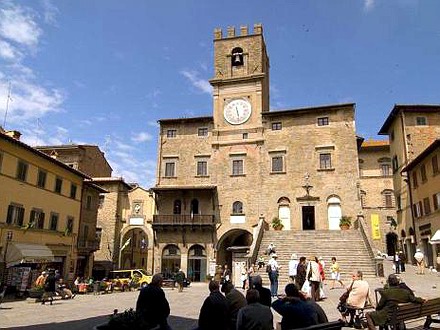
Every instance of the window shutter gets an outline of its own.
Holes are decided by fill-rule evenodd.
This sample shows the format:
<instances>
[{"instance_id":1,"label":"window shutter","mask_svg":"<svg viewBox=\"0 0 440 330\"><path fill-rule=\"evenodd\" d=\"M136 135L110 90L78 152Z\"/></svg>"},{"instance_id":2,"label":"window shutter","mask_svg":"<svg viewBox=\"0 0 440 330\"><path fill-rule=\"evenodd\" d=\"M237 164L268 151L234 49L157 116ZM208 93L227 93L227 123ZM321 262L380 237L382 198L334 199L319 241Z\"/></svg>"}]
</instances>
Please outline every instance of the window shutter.
<instances>
[{"instance_id":1,"label":"window shutter","mask_svg":"<svg viewBox=\"0 0 440 330\"><path fill-rule=\"evenodd\" d=\"M8 224L12 224L13 220L14 205L13 207L13 205L9 205L8 208L6 223Z\"/></svg>"},{"instance_id":2,"label":"window shutter","mask_svg":"<svg viewBox=\"0 0 440 330\"><path fill-rule=\"evenodd\" d=\"M36 211L32 210L31 209L29 223L29 227L30 227L35 224L36 221L35 220Z\"/></svg>"},{"instance_id":3,"label":"window shutter","mask_svg":"<svg viewBox=\"0 0 440 330\"><path fill-rule=\"evenodd\" d=\"M21 207L19 208L18 209L18 217L17 224L20 226L24 225L23 224L24 217L24 213L25 209Z\"/></svg>"}]
</instances>

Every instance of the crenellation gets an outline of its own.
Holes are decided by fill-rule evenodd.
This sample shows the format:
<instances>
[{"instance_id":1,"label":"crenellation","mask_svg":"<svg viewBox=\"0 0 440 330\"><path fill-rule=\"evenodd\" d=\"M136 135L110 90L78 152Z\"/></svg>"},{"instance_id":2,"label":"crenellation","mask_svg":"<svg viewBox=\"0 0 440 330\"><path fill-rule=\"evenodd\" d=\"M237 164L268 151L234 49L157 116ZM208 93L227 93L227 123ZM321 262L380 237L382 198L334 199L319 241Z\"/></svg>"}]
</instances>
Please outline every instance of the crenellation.
<instances>
[{"instance_id":1,"label":"crenellation","mask_svg":"<svg viewBox=\"0 0 440 330\"><path fill-rule=\"evenodd\" d=\"M258 23L254 24L254 33L255 35L259 35L263 34L263 28L261 23Z\"/></svg>"},{"instance_id":2,"label":"crenellation","mask_svg":"<svg viewBox=\"0 0 440 330\"><path fill-rule=\"evenodd\" d=\"M216 28L214 31L214 39L217 40L222 39L222 29L220 28Z\"/></svg>"},{"instance_id":3,"label":"crenellation","mask_svg":"<svg viewBox=\"0 0 440 330\"><path fill-rule=\"evenodd\" d=\"M228 38L235 37L235 27L232 26L228 26L227 31L227 36Z\"/></svg>"},{"instance_id":4,"label":"crenellation","mask_svg":"<svg viewBox=\"0 0 440 330\"><path fill-rule=\"evenodd\" d=\"M248 34L248 27L247 25L244 25L240 26L240 35L243 36L247 36Z\"/></svg>"}]
</instances>

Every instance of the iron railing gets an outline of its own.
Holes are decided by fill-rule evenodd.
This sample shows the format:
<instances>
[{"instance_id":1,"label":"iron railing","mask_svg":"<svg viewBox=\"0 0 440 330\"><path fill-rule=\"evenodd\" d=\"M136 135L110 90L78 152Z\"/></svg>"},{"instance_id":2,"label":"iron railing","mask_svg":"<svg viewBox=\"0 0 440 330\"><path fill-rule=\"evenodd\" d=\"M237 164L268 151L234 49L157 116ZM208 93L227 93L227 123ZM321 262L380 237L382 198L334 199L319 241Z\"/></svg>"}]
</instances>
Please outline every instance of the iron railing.
<instances>
[{"instance_id":1,"label":"iron railing","mask_svg":"<svg viewBox=\"0 0 440 330\"><path fill-rule=\"evenodd\" d=\"M201 215L195 214L193 215L153 215L153 225L175 225L179 226L192 225L211 225L215 224L215 215Z\"/></svg>"}]
</instances>

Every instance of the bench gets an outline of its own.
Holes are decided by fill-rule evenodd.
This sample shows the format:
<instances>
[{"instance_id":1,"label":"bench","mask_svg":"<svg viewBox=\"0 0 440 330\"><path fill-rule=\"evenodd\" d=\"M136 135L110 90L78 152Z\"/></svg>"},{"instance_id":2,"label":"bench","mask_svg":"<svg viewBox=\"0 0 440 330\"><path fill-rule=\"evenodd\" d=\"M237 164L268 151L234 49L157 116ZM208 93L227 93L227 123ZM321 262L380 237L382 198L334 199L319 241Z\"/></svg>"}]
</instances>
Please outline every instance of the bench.
<instances>
[{"instance_id":1,"label":"bench","mask_svg":"<svg viewBox=\"0 0 440 330\"><path fill-rule=\"evenodd\" d=\"M427 318L425 322L424 328L429 328L431 323L440 323L440 320L432 318L432 315L440 313L440 298L436 298L428 300L424 304L410 303L404 303L398 304L396 308L389 313L387 322L385 327L389 327L393 329L405 329L405 321L413 320L425 317Z\"/></svg>"}]
</instances>

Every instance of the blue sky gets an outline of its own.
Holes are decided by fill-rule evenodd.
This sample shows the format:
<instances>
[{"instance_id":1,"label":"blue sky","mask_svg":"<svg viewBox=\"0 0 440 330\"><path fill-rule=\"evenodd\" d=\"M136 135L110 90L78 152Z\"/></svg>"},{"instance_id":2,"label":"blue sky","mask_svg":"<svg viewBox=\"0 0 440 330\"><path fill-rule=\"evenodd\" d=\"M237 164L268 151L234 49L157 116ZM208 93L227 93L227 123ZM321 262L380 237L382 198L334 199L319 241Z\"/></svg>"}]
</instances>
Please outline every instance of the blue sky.
<instances>
[{"instance_id":1,"label":"blue sky","mask_svg":"<svg viewBox=\"0 0 440 330\"><path fill-rule=\"evenodd\" d=\"M330 1L298 0L209 1L89 0L52 0L16 1L0 0L0 120L3 127L9 81L12 92L6 124L6 129L17 129L23 133L22 140L31 145L46 145L74 143L97 144L104 150L116 176L123 176L128 182L135 181L148 188L154 185L156 170L158 119L212 115L211 89L208 81L213 75L213 29L219 27L226 31L227 26L248 25L251 30L254 23L262 23L270 61L271 109L284 109L350 102L356 103L356 133L366 138L378 138L377 133L394 104L440 104L440 19L440 0L334 0Z\"/></svg>"}]
</instances>

